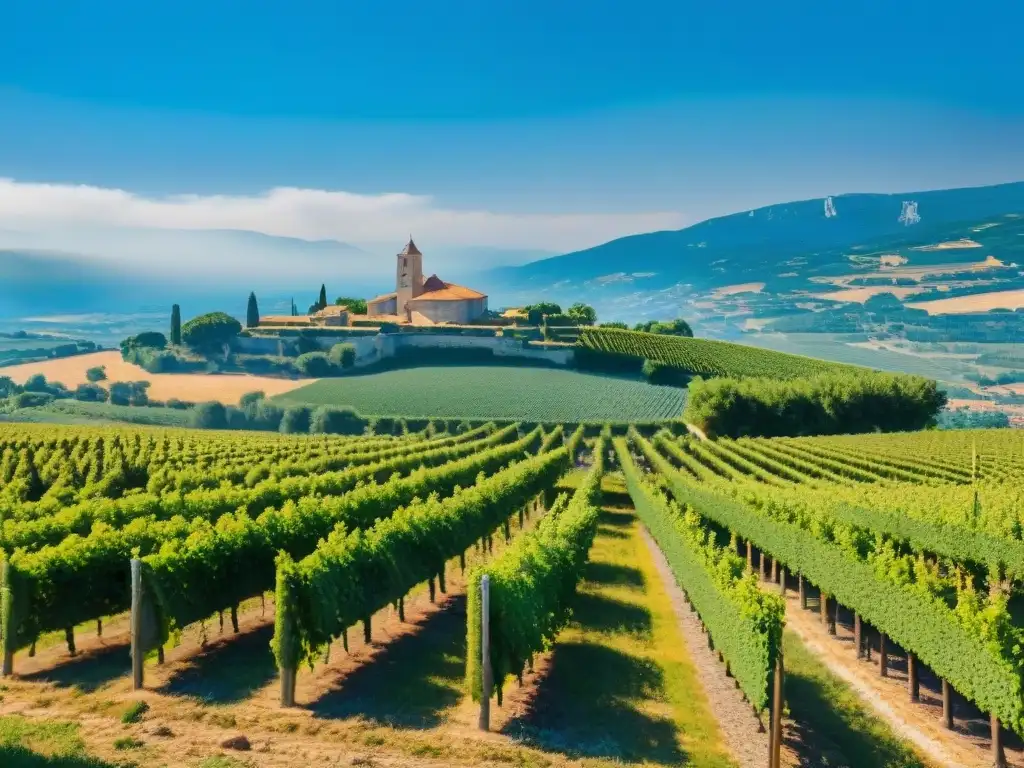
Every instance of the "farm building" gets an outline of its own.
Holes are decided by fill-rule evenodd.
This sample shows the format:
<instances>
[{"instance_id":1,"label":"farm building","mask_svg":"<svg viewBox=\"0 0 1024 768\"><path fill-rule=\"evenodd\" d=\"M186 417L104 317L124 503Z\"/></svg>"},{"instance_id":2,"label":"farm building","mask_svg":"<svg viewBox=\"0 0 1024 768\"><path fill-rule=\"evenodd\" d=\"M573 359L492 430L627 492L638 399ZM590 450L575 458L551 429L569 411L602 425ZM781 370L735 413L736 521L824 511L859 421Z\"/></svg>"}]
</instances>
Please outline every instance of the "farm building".
<instances>
[{"instance_id":1,"label":"farm building","mask_svg":"<svg viewBox=\"0 0 1024 768\"><path fill-rule=\"evenodd\" d=\"M468 324L485 314L487 310L487 296L472 289L443 281L436 274L423 279L422 254L411 239L397 256L396 269L396 291L370 299L367 303L367 315L372 318L379 317L421 325L444 323Z\"/></svg>"}]
</instances>

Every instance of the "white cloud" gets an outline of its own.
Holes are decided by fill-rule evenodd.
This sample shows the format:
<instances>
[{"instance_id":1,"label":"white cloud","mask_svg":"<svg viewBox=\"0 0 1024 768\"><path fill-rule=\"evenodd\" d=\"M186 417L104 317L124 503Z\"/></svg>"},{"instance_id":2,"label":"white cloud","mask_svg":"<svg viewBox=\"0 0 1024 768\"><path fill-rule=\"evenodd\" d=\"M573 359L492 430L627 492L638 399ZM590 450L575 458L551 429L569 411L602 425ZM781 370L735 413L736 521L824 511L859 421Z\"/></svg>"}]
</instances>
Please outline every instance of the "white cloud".
<instances>
[{"instance_id":1,"label":"white cloud","mask_svg":"<svg viewBox=\"0 0 1024 768\"><path fill-rule=\"evenodd\" d=\"M149 228L191 230L224 229L248 230L270 235L310 239L335 239L346 242L401 242L411 231L419 241L444 246L488 246L568 251L592 246L621 236L663 229L676 229L690 223L678 212L603 214L515 214L476 210L456 210L440 206L430 197L400 193L365 195L336 191L280 187L255 195L184 195L149 197L123 190L81 185L32 183L0 178L0 228L40 233L81 228Z\"/></svg>"}]
</instances>

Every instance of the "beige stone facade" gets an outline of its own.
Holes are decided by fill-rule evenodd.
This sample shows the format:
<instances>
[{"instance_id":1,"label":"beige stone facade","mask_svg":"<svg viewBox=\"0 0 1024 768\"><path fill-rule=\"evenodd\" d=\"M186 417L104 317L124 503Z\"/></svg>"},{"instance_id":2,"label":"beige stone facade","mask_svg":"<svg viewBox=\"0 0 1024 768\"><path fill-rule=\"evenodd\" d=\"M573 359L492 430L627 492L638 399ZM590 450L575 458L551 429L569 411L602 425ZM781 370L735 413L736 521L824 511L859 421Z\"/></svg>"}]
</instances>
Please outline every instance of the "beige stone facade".
<instances>
[{"instance_id":1,"label":"beige stone facade","mask_svg":"<svg viewBox=\"0 0 1024 768\"><path fill-rule=\"evenodd\" d=\"M487 296L472 289L443 281L436 275L423 279L422 254L411 239L397 256L396 267L396 291L370 299L367 303L367 313L368 317L397 316L400 322L419 324L436 324L441 323L468 324L479 318L487 312Z\"/></svg>"}]
</instances>

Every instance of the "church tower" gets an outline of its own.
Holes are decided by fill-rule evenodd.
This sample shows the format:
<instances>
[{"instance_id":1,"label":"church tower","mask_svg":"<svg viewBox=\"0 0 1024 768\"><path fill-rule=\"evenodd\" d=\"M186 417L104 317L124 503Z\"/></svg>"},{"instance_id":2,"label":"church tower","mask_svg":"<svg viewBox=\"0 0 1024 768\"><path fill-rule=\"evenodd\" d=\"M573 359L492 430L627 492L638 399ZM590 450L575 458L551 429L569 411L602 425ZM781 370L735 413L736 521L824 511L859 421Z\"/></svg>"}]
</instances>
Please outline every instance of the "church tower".
<instances>
[{"instance_id":1,"label":"church tower","mask_svg":"<svg viewBox=\"0 0 1024 768\"><path fill-rule=\"evenodd\" d=\"M423 292L422 253L418 250L410 235L410 240L402 251L397 255L396 286L397 299L395 312L401 316L405 314L406 304L409 300L418 296Z\"/></svg>"}]
</instances>

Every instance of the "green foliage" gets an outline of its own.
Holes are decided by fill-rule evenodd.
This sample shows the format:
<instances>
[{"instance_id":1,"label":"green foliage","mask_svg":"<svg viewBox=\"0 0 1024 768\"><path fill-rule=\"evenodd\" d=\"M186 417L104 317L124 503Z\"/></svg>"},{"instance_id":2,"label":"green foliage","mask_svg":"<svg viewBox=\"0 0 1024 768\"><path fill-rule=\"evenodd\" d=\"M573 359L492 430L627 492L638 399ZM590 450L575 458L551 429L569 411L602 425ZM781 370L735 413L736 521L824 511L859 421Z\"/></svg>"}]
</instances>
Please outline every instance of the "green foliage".
<instances>
[{"instance_id":1,"label":"green foliage","mask_svg":"<svg viewBox=\"0 0 1024 768\"><path fill-rule=\"evenodd\" d=\"M108 394L104 388L94 383L84 383L77 386L73 395L76 400L88 402L106 402Z\"/></svg>"},{"instance_id":2,"label":"green foliage","mask_svg":"<svg viewBox=\"0 0 1024 768\"><path fill-rule=\"evenodd\" d=\"M521 535L501 556L486 565L473 570L468 578L467 686L476 702L481 698L481 581L485 574L490 581L490 656L499 706L502 701L502 689L507 676L520 674L529 659L549 646L569 619L571 599L581 578L597 528L605 443L600 438L594 450L595 462L571 499L561 496L534 530Z\"/></svg>"},{"instance_id":3,"label":"green foliage","mask_svg":"<svg viewBox=\"0 0 1024 768\"><path fill-rule=\"evenodd\" d=\"M347 307L350 313L356 315L367 315L367 303L365 299L350 297L337 297L334 305Z\"/></svg>"},{"instance_id":4,"label":"green foliage","mask_svg":"<svg viewBox=\"0 0 1024 768\"><path fill-rule=\"evenodd\" d=\"M169 338L170 344L177 346L182 343L181 314L179 305L175 304L172 306L171 319L170 334Z\"/></svg>"},{"instance_id":5,"label":"green foliage","mask_svg":"<svg viewBox=\"0 0 1024 768\"><path fill-rule=\"evenodd\" d=\"M698 426L710 436L785 436L916 430L931 425L947 399L934 382L921 377L874 372L817 374L806 379L780 380L772 378L750 379L695 379L690 385L684 420Z\"/></svg>"},{"instance_id":6,"label":"green foliage","mask_svg":"<svg viewBox=\"0 0 1024 768\"><path fill-rule=\"evenodd\" d=\"M691 375L744 377L757 376L781 379L800 378L819 373L844 371L853 372L865 369L721 341L603 328L581 328L577 353L587 350L608 360L610 366L617 364L626 370L632 362L634 371L639 371L644 359L665 363Z\"/></svg>"},{"instance_id":7,"label":"green foliage","mask_svg":"<svg viewBox=\"0 0 1024 768\"><path fill-rule=\"evenodd\" d=\"M121 722L125 724L137 723L141 721L144 715L149 709L149 704L144 701L138 701L131 703L121 717Z\"/></svg>"},{"instance_id":8,"label":"green foliage","mask_svg":"<svg viewBox=\"0 0 1024 768\"><path fill-rule=\"evenodd\" d=\"M182 339L183 343L194 349L205 351L215 351L224 345L229 344L242 330L241 325L236 319L222 312L215 312L201 315L188 321L182 328Z\"/></svg>"},{"instance_id":9,"label":"green foliage","mask_svg":"<svg viewBox=\"0 0 1024 768\"><path fill-rule=\"evenodd\" d=\"M302 405L292 405L284 409L279 429L282 434L295 434L308 433L312 414L312 408Z\"/></svg>"},{"instance_id":10,"label":"green foliage","mask_svg":"<svg viewBox=\"0 0 1024 768\"><path fill-rule=\"evenodd\" d=\"M650 333L660 335L667 335L693 338L693 333L689 324L684 319L678 318L671 321L648 321L636 324L634 331ZM625 323L620 326L625 329Z\"/></svg>"},{"instance_id":11,"label":"green foliage","mask_svg":"<svg viewBox=\"0 0 1024 768\"><path fill-rule=\"evenodd\" d=\"M695 513L675 505L653 484L644 480L636 466L623 439L615 438L614 444L637 515L651 533L668 561L677 582L684 590L747 698L759 711L768 705L773 672L781 647L784 618L784 604L780 597L762 593L753 574L744 575L744 561L729 548L720 544Z\"/></svg>"},{"instance_id":12,"label":"green foliage","mask_svg":"<svg viewBox=\"0 0 1024 768\"><path fill-rule=\"evenodd\" d=\"M140 406L148 404L148 390L151 382L145 381L138 382L112 382L109 387L109 402L114 405L129 406Z\"/></svg>"},{"instance_id":13,"label":"green foliage","mask_svg":"<svg viewBox=\"0 0 1024 768\"><path fill-rule=\"evenodd\" d=\"M975 587L970 567L943 560L943 567L925 555L941 550L955 557L981 558L986 545L980 538L943 530L902 520L902 515L873 514L822 503L827 497L810 488L785 492L738 477L727 481L708 478L695 479L679 472L646 441L633 434L634 441L680 502L711 522L748 541L797 572L882 631L896 643L911 652L968 699L1018 733L1024 731L1024 684L1019 671L1024 660L1024 638L1011 620L1005 597L999 588L985 593ZM927 486L905 486L906 496L927 495ZM990 575L990 588L1002 579L998 565ZM942 496L950 495L957 486L937 489Z\"/></svg>"},{"instance_id":14,"label":"green foliage","mask_svg":"<svg viewBox=\"0 0 1024 768\"><path fill-rule=\"evenodd\" d=\"M351 368L355 365L356 355L356 349L354 345L350 343L340 343L332 346L329 355L329 359L332 365L339 369L347 369Z\"/></svg>"},{"instance_id":15,"label":"green foliage","mask_svg":"<svg viewBox=\"0 0 1024 768\"><path fill-rule=\"evenodd\" d=\"M434 497L399 510L365 532L351 532L341 525L307 557L297 563L283 557L278 564L277 592L275 600L279 613L273 646L279 668L293 669L320 656L325 645L349 627L402 597L415 585L443 572L447 560L461 553L482 537L493 533L516 510L553 484L567 467L567 453L561 449L515 463L503 471L479 478L475 484L444 499Z\"/></svg>"},{"instance_id":16,"label":"green foliage","mask_svg":"<svg viewBox=\"0 0 1024 768\"><path fill-rule=\"evenodd\" d=\"M566 310L566 315L574 319L576 324L581 325L594 325L597 320L597 314L593 307L582 303L575 303Z\"/></svg>"},{"instance_id":17,"label":"green foliage","mask_svg":"<svg viewBox=\"0 0 1024 768\"><path fill-rule=\"evenodd\" d=\"M570 370L515 366L490 366L470 365L454 367L432 365L335 379L327 378L275 398L280 403L304 403L312 405L350 405L363 414L429 418L530 420L557 423L653 421L680 417L686 394L678 389L651 386L645 382L582 373Z\"/></svg>"},{"instance_id":18,"label":"green foliage","mask_svg":"<svg viewBox=\"0 0 1024 768\"><path fill-rule=\"evenodd\" d=\"M306 376L320 378L329 377L335 375L336 369L328 355L323 352L315 351L317 352L306 352L298 356L295 361L295 366L300 373Z\"/></svg>"},{"instance_id":19,"label":"green foliage","mask_svg":"<svg viewBox=\"0 0 1024 768\"><path fill-rule=\"evenodd\" d=\"M164 349L167 345L167 339L162 333L156 332L144 332L125 339L120 343L123 356L126 350L134 348L157 349Z\"/></svg>"},{"instance_id":20,"label":"green foliage","mask_svg":"<svg viewBox=\"0 0 1024 768\"><path fill-rule=\"evenodd\" d=\"M327 304L327 294L326 290L325 285L322 284L320 289L319 296L316 306L318 310L322 310L326 308Z\"/></svg>"},{"instance_id":21,"label":"green foliage","mask_svg":"<svg viewBox=\"0 0 1024 768\"><path fill-rule=\"evenodd\" d=\"M189 426L194 428L209 429L228 429L227 409L223 404L217 401L209 401L196 404L190 411Z\"/></svg>"},{"instance_id":22,"label":"green foliage","mask_svg":"<svg viewBox=\"0 0 1024 768\"><path fill-rule=\"evenodd\" d=\"M49 391L49 385L44 374L33 374L28 378L23 386L24 392L35 393L44 393Z\"/></svg>"},{"instance_id":23,"label":"green foliage","mask_svg":"<svg viewBox=\"0 0 1024 768\"><path fill-rule=\"evenodd\" d=\"M689 385L689 376L679 369L662 362L651 360L645 360L642 367L641 372L648 382L655 385L685 387Z\"/></svg>"},{"instance_id":24,"label":"green foliage","mask_svg":"<svg viewBox=\"0 0 1024 768\"><path fill-rule=\"evenodd\" d=\"M628 330L628 326L626 323L618 321L611 321L598 324L598 327L603 328L608 328L624 330Z\"/></svg>"},{"instance_id":25,"label":"green foliage","mask_svg":"<svg viewBox=\"0 0 1024 768\"><path fill-rule=\"evenodd\" d=\"M87 381L93 383L99 382L107 379L107 376L105 366L98 366L87 369L86 374Z\"/></svg>"},{"instance_id":26,"label":"green foliage","mask_svg":"<svg viewBox=\"0 0 1024 768\"><path fill-rule=\"evenodd\" d=\"M542 302L534 304L528 305L522 308L527 315L527 322L531 325L540 326L543 322L545 315L558 315L562 314L562 309L560 305L549 302Z\"/></svg>"},{"instance_id":27,"label":"green foliage","mask_svg":"<svg viewBox=\"0 0 1024 768\"><path fill-rule=\"evenodd\" d=\"M354 409L330 406L321 406L312 413L309 431L314 434L360 435L365 432L368 422L360 416Z\"/></svg>"},{"instance_id":28,"label":"green foliage","mask_svg":"<svg viewBox=\"0 0 1024 768\"><path fill-rule=\"evenodd\" d=\"M247 302L246 323L246 328L255 328L259 326L260 320L260 315L257 300L254 292L251 292Z\"/></svg>"}]
</instances>

